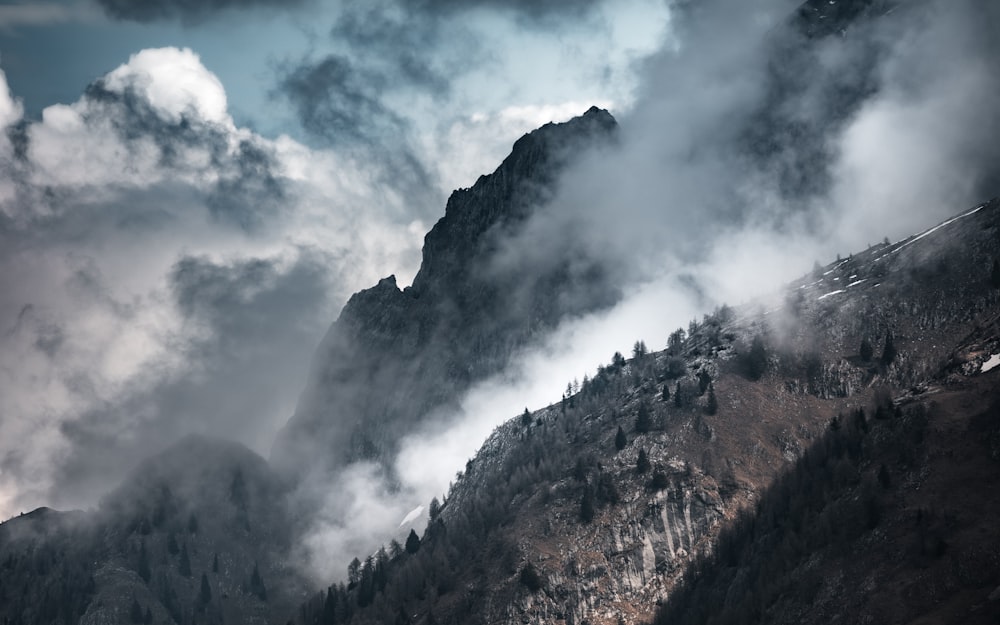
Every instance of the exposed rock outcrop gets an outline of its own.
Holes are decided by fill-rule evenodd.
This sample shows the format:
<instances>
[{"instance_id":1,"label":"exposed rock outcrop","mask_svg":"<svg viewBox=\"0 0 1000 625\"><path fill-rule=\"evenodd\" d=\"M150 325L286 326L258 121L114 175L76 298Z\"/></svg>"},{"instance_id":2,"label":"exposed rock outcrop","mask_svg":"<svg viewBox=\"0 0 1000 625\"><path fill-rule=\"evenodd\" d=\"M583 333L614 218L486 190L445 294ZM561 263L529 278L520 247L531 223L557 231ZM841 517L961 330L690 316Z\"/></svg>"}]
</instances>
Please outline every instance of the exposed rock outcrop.
<instances>
[{"instance_id":1,"label":"exposed rock outcrop","mask_svg":"<svg viewBox=\"0 0 1000 625\"><path fill-rule=\"evenodd\" d=\"M618 125L607 111L592 108L583 115L563 124L548 124L516 141L511 153L492 175L482 176L472 188L455 191L448 201L445 214L425 237L422 265L411 286L400 291L393 276L352 297L318 348L308 384L295 413L277 441L271 458L284 470L298 471L301 457L313 465L339 466L361 459L383 460L394 451L396 442L435 409L443 408L474 382L502 369L515 351L568 315L593 310L616 301L617 291L596 266L581 273L567 262L525 272L491 265L497 246L552 195L557 175L579 151L610 142Z\"/></svg>"}]
</instances>

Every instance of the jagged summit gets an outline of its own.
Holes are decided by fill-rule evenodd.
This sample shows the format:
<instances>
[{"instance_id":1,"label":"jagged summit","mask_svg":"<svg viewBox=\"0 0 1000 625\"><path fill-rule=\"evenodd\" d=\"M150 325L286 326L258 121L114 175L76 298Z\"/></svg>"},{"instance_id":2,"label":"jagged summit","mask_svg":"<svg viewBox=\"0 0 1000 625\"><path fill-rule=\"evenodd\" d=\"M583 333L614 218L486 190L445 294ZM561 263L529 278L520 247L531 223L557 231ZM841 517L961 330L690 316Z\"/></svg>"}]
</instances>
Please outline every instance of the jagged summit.
<instances>
[{"instance_id":1,"label":"jagged summit","mask_svg":"<svg viewBox=\"0 0 1000 625\"><path fill-rule=\"evenodd\" d=\"M413 288L418 293L438 283L456 279L473 257L482 252L480 241L487 232L527 217L533 209L545 200L556 173L576 151L612 137L617 130L617 123L609 112L594 106L582 115L563 123L549 123L523 136L514 143L511 153L492 174L480 176L473 187L456 190L449 198L444 215L425 236L422 264L413 282Z\"/></svg>"},{"instance_id":2,"label":"jagged summit","mask_svg":"<svg viewBox=\"0 0 1000 625\"><path fill-rule=\"evenodd\" d=\"M593 107L581 116L564 123L549 123L517 140L510 153L492 174L481 176L471 188L457 190L449 197L444 215L425 237L421 266L411 286L400 291L393 275L351 297L316 352L309 382L296 411L276 442L271 458L280 469L295 473L300 458L308 458L313 467L324 463L335 466L361 459L382 459L392 452L397 440L435 409L443 408L471 384L502 369L513 352L566 317L610 304L616 297L616 288L601 279L599 267L583 276L567 261L525 272L495 271L491 264L499 242L518 228L551 197L557 176L581 152L611 141L618 125L608 111Z\"/></svg>"}]
</instances>

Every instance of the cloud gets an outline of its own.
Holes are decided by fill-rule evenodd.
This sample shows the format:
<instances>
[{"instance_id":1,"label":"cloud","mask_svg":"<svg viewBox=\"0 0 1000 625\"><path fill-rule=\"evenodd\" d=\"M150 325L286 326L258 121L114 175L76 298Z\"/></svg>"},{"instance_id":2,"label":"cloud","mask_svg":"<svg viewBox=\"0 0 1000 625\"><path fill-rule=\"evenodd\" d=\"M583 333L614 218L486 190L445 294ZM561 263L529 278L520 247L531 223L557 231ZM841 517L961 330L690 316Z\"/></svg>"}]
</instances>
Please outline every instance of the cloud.
<instances>
[{"instance_id":1,"label":"cloud","mask_svg":"<svg viewBox=\"0 0 1000 625\"><path fill-rule=\"evenodd\" d=\"M303 0L211 0L207 1L195 0L97 0L108 16L116 19L140 22L180 19L186 22L198 22L224 12L244 11L265 8L281 9L296 8L303 4Z\"/></svg>"},{"instance_id":2,"label":"cloud","mask_svg":"<svg viewBox=\"0 0 1000 625\"><path fill-rule=\"evenodd\" d=\"M306 4L305 0L212 0L205 2L194 0L96 0L111 18L143 22L178 19L190 22L197 22L224 12L244 11L265 8L288 10L297 9ZM605 0L544 0L540 1L520 0L480 0L472 2L464 2L457 0L400 0L400 6L415 13L431 14L451 14L486 9L515 13L527 20L540 20L556 16L577 15L593 8Z\"/></svg>"},{"instance_id":3,"label":"cloud","mask_svg":"<svg viewBox=\"0 0 1000 625\"><path fill-rule=\"evenodd\" d=\"M0 517L38 505L85 506L121 478L134 462L192 431L226 436L266 452L275 431L293 411L311 353L347 295L389 273L412 276L424 227L405 211L404 200L377 187L365 164L334 152L310 148L287 137L268 139L233 124L220 83L189 49L144 50L93 83L75 103L47 107L37 121L23 120L19 104L0 83L0 168L0 287L6 296L0 301L0 420Z\"/></svg>"},{"instance_id":4,"label":"cloud","mask_svg":"<svg viewBox=\"0 0 1000 625\"><path fill-rule=\"evenodd\" d=\"M438 213L457 176L456 166L468 173L460 177L463 186L494 167L512 141L532 127L505 122L519 116L516 110L551 110L571 102L584 102L573 110L576 115L598 101L606 105L628 88L631 64L655 45L663 34L650 26L637 27L632 21L641 14L651 23L666 19L662 4L640 0L613 6L600 2L496 2L466 3L383 1L338 6L329 38L305 57L280 64L275 97L290 103L311 142L354 153L384 172L381 183L408 197L422 220ZM471 152L468 143L502 131L503 139L490 147L493 160L465 162L443 149ZM455 137L461 130L477 133L461 142L441 141L444 135ZM488 133L481 131L487 119L502 124ZM541 72L546 71L544 95L537 94Z\"/></svg>"},{"instance_id":5,"label":"cloud","mask_svg":"<svg viewBox=\"0 0 1000 625\"><path fill-rule=\"evenodd\" d=\"M40 2L28 4L0 4L0 31L10 31L18 27L31 26L45 26L50 24L81 21L94 19L96 13L84 4L65 4Z\"/></svg>"},{"instance_id":6,"label":"cloud","mask_svg":"<svg viewBox=\"0 0 1000 625\"><path fill-rule=\"evenodd\" d=\"M350 510L379 510L379 517L343 516L332 498L310 537L312 565L328 578L343 575L342 562L378 547L409 509L443 493L453 476L493 428L528 407L534 410L558 399L567 382L589 372L640 338L656 350L673 329L723 303L741 304L807 272L813 261L856 250L886 234L894 238L913 233L998 192L995 128L1000 120L1000 75L996 41L997 11L976 1L918 3L814 43L803 61L785 56L806 42L798 35L780 32L794 3L731 1L688 4L673 22L677 42L646 62L635 106L620 115L620 142L612 151L586 156L560 179L557 193L493 259L493 270L516 275L577 258L610 267L626 294L614 309L565 322L543 342L517 356L504 374L476 385L453 412L438 415L422 430L402 440L394 468L398 489L391 488L380 473L355 474ZM762 120L781 133L768 145L756 144L748 128ZM871 65L858 83L843 80L863 59ZM373 533L373 518L385 519Z\"/></svg>"}]
</instances>

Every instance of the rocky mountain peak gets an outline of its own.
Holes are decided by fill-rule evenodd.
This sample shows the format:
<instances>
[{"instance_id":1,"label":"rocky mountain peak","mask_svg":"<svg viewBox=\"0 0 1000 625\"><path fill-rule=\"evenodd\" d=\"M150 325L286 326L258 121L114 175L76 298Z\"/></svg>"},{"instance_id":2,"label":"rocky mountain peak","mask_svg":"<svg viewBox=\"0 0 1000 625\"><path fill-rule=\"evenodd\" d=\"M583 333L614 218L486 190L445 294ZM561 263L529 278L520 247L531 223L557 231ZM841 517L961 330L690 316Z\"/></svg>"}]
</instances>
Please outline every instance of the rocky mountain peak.
<instances>
[{"instance_id":1,"label":"rocky mountain peak","mask_svg":"<svg viewBox=\"0 0 1000 625\"><path fill-rule=\"evenodd\" d=\"M310 381L295 413L276 443L272 458L280 468L293 471L297 459L305 457L337 466L360 458L380 459L393 449L396 441L428 412L456 399L470 384L502 369L513 351L569 314L585 312L612 302L612 288L597 281L568 280L558 265L528 278L500 278L487 270L499 242L514 232L553 195L557 175L583 151L611 142L618 126L608 111L593 106L585 114L563 123L549 123L517 140L509 154L492 174L481 176L471 188L456 190L448 200L445 213L425 237L422 263L412 286L400 291L393 275L352 296L317 350ZM515 295L527 305L517 310L500 304Z\"/></svg>"}]
</instances>

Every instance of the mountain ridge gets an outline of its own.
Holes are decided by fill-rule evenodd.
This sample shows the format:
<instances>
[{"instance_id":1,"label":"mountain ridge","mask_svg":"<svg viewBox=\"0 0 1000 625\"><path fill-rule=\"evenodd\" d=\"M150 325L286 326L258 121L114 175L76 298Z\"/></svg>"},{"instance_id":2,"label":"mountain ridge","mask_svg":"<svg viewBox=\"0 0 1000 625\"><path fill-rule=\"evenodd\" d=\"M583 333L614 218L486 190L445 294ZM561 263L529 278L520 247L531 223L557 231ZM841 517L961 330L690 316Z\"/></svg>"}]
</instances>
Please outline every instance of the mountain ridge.
<instances>
[{"instance_id":1,"label":"mountain ridge","mask_svg":"<svg viewBox=\"0 0 1000 625\"><path fill-rule=\"evenodd\" d=\"M612 140L618 124L607 111L593 107L581 116L560 124L549 123L517 140L510 154L492 174L481 176L473 187L455 191L448 200L445 214L425 236L423 261L412 285L400 291L393 275L351 297L317 349L310 380L296 410L276 442L270 457L283 469L292 469L298 457L328 458L334 466L358 460L381 460L391 454L398 438L421 422L432 411L455 401L463 389L504 367L514 350L538 333L553 327L563 316L608 306L615 298L613 285L601 283L599 274L567 278L565 267L558 265L526 281L524 275L498 275L487 268L497 240L520 225L549 195L558 173L583 150L597 148ZM514 294L524 293L525 307L516 310L498 304L503 300L521 299ZM578 296L552 298L553 290Z\"/></svg>"},{"instance_id":2,"label":"mountain ridge","mask_svg":"<svg viewBox=\"0 0 1000 625\"><path fill-rule=\"evenodd\" d=\"M993 200L898 242L880 244L817 269L788 285L780 314L765 300L708 315L664 351L614 359L563 401L521 417L513 416L488 438L429 521L418 555L400 555L385 566L379 591L359 602L358 590L335 586L307 605L304 623L385 622L403 608L412 623L643 623L654 617L655 608L712 550L719 533L762 497L774 480L805 457L836 421L847 423L860 410L883 421L897 406L932 405L939 385L954 396L973 399L982 362L1000 351L1000 284L991 283L990 264L1000 256L1000 201ZM909 483L925 469L918 456L905 456L907 464L889 465L894 479ZM350 618L332 617L320 608L331 603L356 605ZM762 338L763 369L753 368L753 346ZM862 357L856 350L866 340L875 343L874 354ZM853 276L862 281L832 296L839 286ZM1000 440L1000 421L983 426ZM989 533L984 520L964 522ZM877 466L861 468L876 480ZM844 614L826 603L831 618ZM888 501L886 514L898 515ZM419 569L423 583L411 576Z\"/></svg>"}]
</instances>

